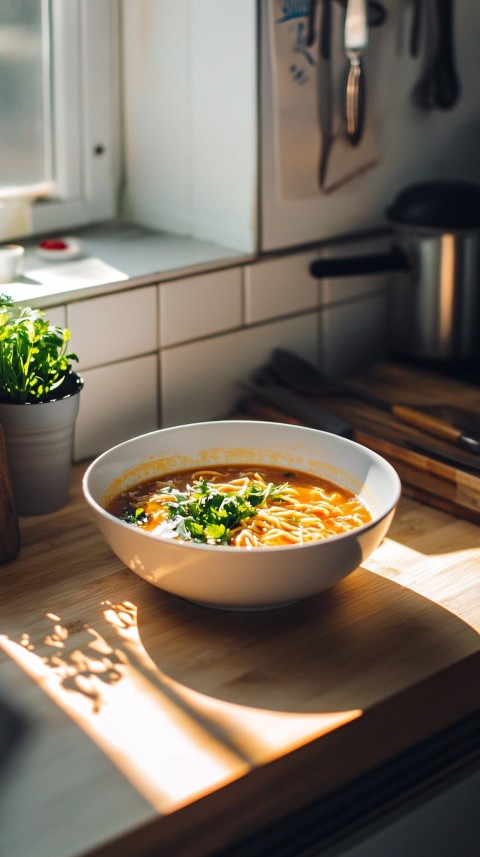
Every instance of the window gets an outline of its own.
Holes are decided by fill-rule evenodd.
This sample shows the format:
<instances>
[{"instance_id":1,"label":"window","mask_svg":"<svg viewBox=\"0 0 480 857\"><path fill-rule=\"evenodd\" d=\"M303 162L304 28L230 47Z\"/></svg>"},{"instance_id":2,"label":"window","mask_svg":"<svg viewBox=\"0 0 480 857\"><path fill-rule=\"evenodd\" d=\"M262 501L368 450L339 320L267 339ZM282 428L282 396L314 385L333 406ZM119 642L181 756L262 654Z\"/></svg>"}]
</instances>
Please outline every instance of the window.
<instances>
[{"instance_id":1,"label":"window","mask_svg":"<svg viewBox=\"0 0 480 857\"><path fill-rule=\"evenodd\" d=\"M113 0L37 0L0 0L0 110L2 117L2 134L0 138L0 241L113 218L116 210L116 189L119 163L116 107L117 53L117 3Z\"/></svg>"}]
</instances>

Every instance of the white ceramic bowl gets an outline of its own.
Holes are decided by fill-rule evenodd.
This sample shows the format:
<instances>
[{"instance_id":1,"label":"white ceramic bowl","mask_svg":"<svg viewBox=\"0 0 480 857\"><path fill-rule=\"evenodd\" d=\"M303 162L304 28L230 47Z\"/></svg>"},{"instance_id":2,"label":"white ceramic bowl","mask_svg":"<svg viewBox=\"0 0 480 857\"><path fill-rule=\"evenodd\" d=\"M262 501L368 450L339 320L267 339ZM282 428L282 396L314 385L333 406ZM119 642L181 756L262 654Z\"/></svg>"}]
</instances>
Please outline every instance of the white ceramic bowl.
<instances>
[{"instance_id":1,"label":"white ceramic bowl","mask_svg":"<svg viewBox=\"0 0 480 857\"><path fill-rule=\"evenodd\" d=\"M191 601L223 609L253 609L277 607L309 597L335 584L351 572L373 552L388 531L400 494L400 480L391 465L374 452L354 442L333 434L294 425L265 422L232 420L199 423L163 429L131 439L105 452L90 465L83 479L83 492L103 536L114 552L127 567L155 586ZM245 463L279 466L288 470L299 470L320 476L352 490L366 502L373 516L372 521L347 533L302 545L251 549L164 540L121 521L105 511L105 505L121 491L140 481L177 469L225 463Z\"/></svg>"}]
</instances>

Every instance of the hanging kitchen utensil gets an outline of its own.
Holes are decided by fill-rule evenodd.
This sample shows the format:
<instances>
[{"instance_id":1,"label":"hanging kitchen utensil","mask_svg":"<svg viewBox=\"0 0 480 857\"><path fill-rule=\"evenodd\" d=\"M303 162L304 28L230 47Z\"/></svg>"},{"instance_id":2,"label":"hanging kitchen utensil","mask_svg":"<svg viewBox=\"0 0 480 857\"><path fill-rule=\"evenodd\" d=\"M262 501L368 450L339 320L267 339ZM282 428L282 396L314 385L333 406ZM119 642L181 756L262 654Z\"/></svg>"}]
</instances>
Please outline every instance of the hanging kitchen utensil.
<instances>
[{"instance_id":1,"label":"hanging kitchen utensil","mask_svg":"<svg viewBox=\"0 0 480 857\"><path fill-rule=\"evenodd\" d=\"M361 145L352 146L345 132L344 110L345 106L345 68L343 58L333 49L339 37L343 41L344 36L347 0L312 0L309 9L306 44L316 46L316 109L319 127L317 180L319 188L325 193L331 193L377 163L380 156L375 127L371 124L366 127L361 139ZM368 28L377 28L384 24L387 14L384 5L376 0L366 2ZM343 93L337 106L337 92Z\"/></svg>"},{"instance_id":2,"label":"hanging kitchen utensil","mask_svg":"<svg viewBox=\"0 0 480 857\"><path fill-rule=\"evenodd\" d=\"M322 29L320 41L320 48L322 56L326 58L330 57L331 40L329 27L323 25L331 16L331 5L334 0L311 0L309 8L307 23L307 31L306 44L311 47L314 43L316 39L316 25L317 5L319 1L323 7L328 6L326 15L322 14ZM368 28L372 28L380 26L385 23L387 16L387 12L384 5L376 0L367 0L367 24ZM336 0L337 4L346 11L348 0ZM415 0L420 4L423 0Z\"/></svg>"},{"instance_id":3,"label":"hanging kitchen utensil","mask_svg":"<svg viewBox=\"0 0 480 857\"><path fill-rule=\"evenodd\" d=\"M448 110L455 106L459 99L461 90L456 68L454 53L454 29L453 0L435 0L435 18L432 29L436 37L435 48L426 70L416 87L414 95L417 102L424 110L437 109Z\"/></svg>"},{"instance_id":4,"label":"hanging kitchen utensil","mask_svg":"<svg viewBox=\"0 0 480 857\"><path fill-rule=\"evenodd\" d=\"M331 63L331 32L332 28L331 7L332 0L323 0L319 50L319 71L318 78L319 118L321 133L321 151L319 165L319 185L321 189L325 189L328 163L333 140L333 85Z\"/></svg>"},{"instance_id":5,"label":"hanging kitchen utensil","mask_svg":"<svg viewBox=\"0 0 480 857\"><path fill-rule=\"evenodd\" d=\"M412 21L411 23L410 36L409 52L412 57L418 56L421 36L422 18L422 8L424 0L413 0Z\"/></svg>"},{"instance_id":6,"label":"hanging kitchen utensil","mask_svg":"<svg viewBox=\"0 0 480 857\"><path fill-rule=\"evenodd\" d=\"M352 145L358 145L362 136L365 114L365 76L363 66L363 57L368 45L367 0L348 0L346 10L344 34L344 47L348 62L345 92L344 117L346 135Z\"/></svg>"},{"instance_id":7,"label":"hanging kitchen utensil","mask_svg":"<svg viewBox=\"0 0 480 857\"><path fill-rule=\"evenodd\" d=\"M468 435L446 422L411 406L393 402L349 383L324 375L311 364L298 356L284 349L274 349L271 365L283 382L299 391L303 388L318 393L334 391L356 398L376 408L390 413L402 422L420 429L436 437L440 438L476 455L480 455L480 441Z\"/></svg>"},{"instance_id":8,"label":"hanging kitchen utensil","mask_svg":"<svg viewBox=\"0 0 480 857\"><path fill-rule=\"evenodd\" d=\"M332 0L317 0L311 0L309 9L306 44L311 47L316 40L317 8L319 1L321 5L321 16L320 33L318 43L318 64L317 83L319 124L321 137L320 142L321 147L318 179L320 188L324 189L329 156L333 140L333 122L332 91L333 85L331 67L331 32L332 28L331 7Z\"/></svg>"},{"instance_id":9,"label":"hanging kitchen utensil","mask_svg":"<svg viewBox=\"0 0 480 857\"><path fill-rule=\"evenodd\" d=\"M438 27L438 48L435 60L436 90L436 105L441 109L450 109L458 102L460 95L460 86L455 66L454 51L454 32L453 9L453 0L436 0Z\"/></svg>"}]
</instances>

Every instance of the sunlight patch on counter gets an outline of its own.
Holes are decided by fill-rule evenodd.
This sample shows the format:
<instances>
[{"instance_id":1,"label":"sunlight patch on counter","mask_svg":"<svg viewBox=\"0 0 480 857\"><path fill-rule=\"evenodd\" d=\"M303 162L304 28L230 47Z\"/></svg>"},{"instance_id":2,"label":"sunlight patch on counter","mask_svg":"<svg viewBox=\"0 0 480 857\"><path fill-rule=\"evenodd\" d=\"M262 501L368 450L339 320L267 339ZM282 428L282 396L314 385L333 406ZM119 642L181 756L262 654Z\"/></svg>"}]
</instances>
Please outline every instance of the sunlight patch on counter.
<instances>
[{"instance_id":1,"label":"sunlight patch on counter","mask_svg":"<svg viewBox=\"0 0 480 857\"><path fill-rule=\"evenodd\" d=\"M480 603L480 576L478 572L478 545L442 550L443 536L440 530L436 538L435 561L435 575L428 574L429 564L426 559L433 551L426 552L387 538L383 542L371 557L363 563L365 568L392 580L432 601L460 618L478 632L478 612L475 607L476 603ZM465 581L464 592L459 586L459 566ZM401 567L401 573L391 566L392 546L394 546L395 564L397 568ZM474 597L473 587L477 588L478 598Z\"/></svg>"},{"instance_id":2,"label":"sunlight patch on counter","mask_svg":"<svg viewBox=\"0 0 480 857\"><path fill-rule=\"evenodd\" d=\"M72 633L57 614L46 614L46 633L36 641L25 634L16 642L0 635L0 646L86 733L155 809L165 814L248 773L255 768L360 716L361 710L350 711L302 713L265 710L224 701L192 690L164 675L150 659L139 639L134 605L127 603L115 605L104 603L104 616L117 633L114 646L96 629L83 625Z\"/></svg>"},{"instance_id":3,"label":"sunlight patch on counter","mask_svg":"<svg viewBox=\"0 0 480 857\"><path fill-rule=\"evenodd\" d=\"M87 257L75 261L53 264L26 271L22 279L8 285L8 291L15 302L27 302L45 294L46 288L49 295L64 295L85 288L124 281L129 279L127 274L95 257Z\"/></svg>"}]
</instances>

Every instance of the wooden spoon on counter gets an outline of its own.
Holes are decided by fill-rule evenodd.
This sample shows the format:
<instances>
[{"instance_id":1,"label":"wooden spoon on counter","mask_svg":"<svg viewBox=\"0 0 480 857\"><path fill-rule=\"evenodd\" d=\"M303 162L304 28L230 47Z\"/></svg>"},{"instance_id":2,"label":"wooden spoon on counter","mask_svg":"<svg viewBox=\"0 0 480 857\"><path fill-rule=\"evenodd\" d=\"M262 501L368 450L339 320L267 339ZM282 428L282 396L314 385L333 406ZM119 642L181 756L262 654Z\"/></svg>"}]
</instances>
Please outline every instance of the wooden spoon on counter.
<instances>
[{"instance_id":1,"label":"wooden spoon on counter","mask_svg":"<svg viewBox=\"0 0 480 857\"><path fill-rule=\"evenodd\" d=\"M272 356L272 367L281 381L287 386L302 394L341 394L358 399L374 407L390 413L401 421L418 428L434 436L456 445L465 450L476 455L480 455L480 440L466 434L460 429L432 415L408 405L395 403L353 385L325 375L307 361L292 353L283 349L275 349Z\"/></svg>"}]
</instances>

